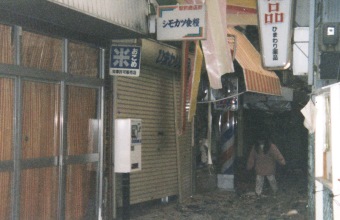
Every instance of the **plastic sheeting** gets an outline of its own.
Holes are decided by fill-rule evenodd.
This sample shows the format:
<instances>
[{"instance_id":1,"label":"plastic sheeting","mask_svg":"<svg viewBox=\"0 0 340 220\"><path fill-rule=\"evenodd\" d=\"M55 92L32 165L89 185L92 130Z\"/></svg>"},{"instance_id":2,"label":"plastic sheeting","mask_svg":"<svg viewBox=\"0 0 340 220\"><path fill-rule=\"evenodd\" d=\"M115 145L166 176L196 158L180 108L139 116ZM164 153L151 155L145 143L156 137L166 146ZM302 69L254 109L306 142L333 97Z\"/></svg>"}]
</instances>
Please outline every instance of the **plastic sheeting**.
<instances>
[{"instance_id":1,"label":"plastic sheeting","mask_svg":"<svg viewBox=\"0 0 340 220\"><path fill-rule=\"evenodd\" d=\"M234 72L234 68L230 48L227 42L227 33L226 10L226 0L210 0L206 2L207 10L207 39L201 41L205 59L206 67L208 75L211 88L216 89L222 88L221 76L227 73Z\"/></svg>"},{"instance_id":2,"label":"plastic sheeting","mask_svg":"<svg viewBox=\"0 0 340 220\"><path fill-rule=\"evenodd\" d=\"M291 111L292 109L292 100L283 96L277 96L275 99L274 96L256 93L245 93L243 97L243 108L248 109L260 110L270 112L280 112Z\"/></svg>"},{"instance_id":3,"label":"plastic sheeting","mask_svg":"<svg viewBox=\"0 0 340 220\"><path fill-rule=\"evenodd\" d=\"M304 125L308 130L310 134L315 132L315 117L316 109L314 104L311 99L306 105L301 111L301 112L305 118L304 123Z\"/></svg>"}]
</instances>

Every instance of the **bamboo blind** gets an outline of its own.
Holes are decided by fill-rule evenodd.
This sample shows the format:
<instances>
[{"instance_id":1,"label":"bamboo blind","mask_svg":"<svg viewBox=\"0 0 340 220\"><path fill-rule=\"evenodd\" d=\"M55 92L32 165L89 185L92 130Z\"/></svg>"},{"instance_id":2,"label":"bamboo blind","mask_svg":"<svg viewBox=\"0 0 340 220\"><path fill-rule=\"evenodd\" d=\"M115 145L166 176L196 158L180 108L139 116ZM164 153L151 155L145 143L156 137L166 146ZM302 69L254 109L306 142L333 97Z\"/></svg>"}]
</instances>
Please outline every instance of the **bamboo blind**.
<instances>
[{"instance_id":1,"label":"bamboo blind","mask_svg":"<svg viewBox=\"0 0 340 220\"><path fill-rule=\"evenodd\" d=\"M58 195L58 167L51 167L49 168L31 169L22 171L21 176L20 206L20 219L57 219Z\"/></svg>"},{"instance_id":2,"label":"bamboo blind","mask_svg":"<svg viewBox=\"0 0 340 220\"><path fill-rule=\"evenodd\" d=\"M10 172L0 172L0 215L0 219L10 219L11 207L10 203L11 199L11 182L12 176Z\"/></svg>"},{"instance_id":3,"label":"bamboo blind","mask_svg":"<svg viewBox=\"0 0 340 220\"><path fill-rule=\"evenodd\" d=\"M12 41L12 28L8 26L0 24L0 46L1 50L0 55L0 63L11 64L13 63L13 48L11 43Z\"/></svg>"},{"instance_id":4,"label":"bamboo blind","mask_svg":"<svg viewBox=\"0 0 340 220\"><path fill-rule=\"evenodd\" d=\"M93 215L93 213L89 214L90 210L95 208L95 202L94 204L95 199L96 185L96 172L93 171L89 172L87 168L88 164L84 164L82 165L72 165L68 166L67 172L66 195L66 220L74 220L91 219L95 218L84 218Z\"/></svg>"},{"instance_id":5,"label":"bamboo blind","mask_svg":"<svg viewBox=\"0 0 340 220\"><path fill-rule=\"evenodd\" d=\"M22 97L23 101L22 108L22 159L43 158L59 155L60 117L59 113L60 105L60 90L58 85L53 84L24 81ZM20 219L57 219L58 195L58 167L42 168L21 170L20 199ZM89 133L89 119L96 119L97 94L96 90L92 89L69 86L67 134L69 155L78 155L98 152L90 146ZM87 168L95 164L68 165L66 188L66 219L82 219L86 216L93 216L93 212L89 215L89 207L94 206L96 186L96 171ZM22 37L21 64L26 67L42 69L50 71L62 71L62 40L24 31ZM13 112L13 95L14 85L13 80L0 78L0 162L6 160L12 160ZM98 77L99 55L99 49L92 48L79 44L69 43L69 73L85 76ZM0 172L0 219L10 219L11 209L11 202L12 174L8 172ZM13 63L12 32L11 27L0 25L0 63Z\"/></svg>"},{"instance_id":6,"label":"bamboo blind","mask_svg":"<svg viewBox=\"0 0 340 220\"><path fill-rule=\"evenodd\" d=\"M72 74L93 77L98 77L99 75L98 67L99 65L99 49L97 48L92 48L88 46L83 45L70 42L69 45L69 59L68 63L69 71Z\"/></svg>"},{"instance_id":7,"label":"bamboo blind","mask_svg":"<svg viewBox=\"0 0 340 220\"><path fill-rule=\"evenodd\" d=\"M12 146L13 126L13 122L14 100L14 91L13 89L14 85L13 80L4 78L0 78L0 90L1 88L0 97L0 161L13 159L12 158Z\"/></svg>"},{"instance_id":8,"label":"bamboo blind","mask_svg":"<svg viewBox=\"0 0 340 220\"><path fill-rule=\"evenodd\" d=\"M23 31L22 38L22 65L26 67L36 68L41 69L53 71L62 71L62 40L41 35L29 32Z\"/></svg>"},{"instance_id":9,"label":"bamboo blind","mask_svg":"<svg viewBox=\"0 0 340 220\"><path fill-rule=\"evenodd\" d=\"M50 157L58 155L59 139L59 104L60 100L59 95L59 89L57 85L44 83L30 82L23 82L23 116L22 131L23 135L22 140L22 158L25 159L31 158ZM33 169L22 171L21 179L20 210L20 219L56 219L57 214L58 180L58 168L52 167L53 168Z\"/></svg>"},{"instance_id":10,"label":"bamboo blind","mask_svg":"<svg viewBox=\"0 0 340 220\"><path fill-rule=\"evenodd\" d=\"M90 119L96 118L96 91L97 90L93 89L71 86L69 86L68 111L68 125L67 129L68 137L68 155L74 155L91 153L95 153L91 145L89 138L89 123Z\"/></svg>"},{"instance_id":11,"label":"bamboo blind","mask_svg":"<svg viewBox=\"0 0 340 220\"><path fill-rule=\"evenodd\" d=\"M13 103L14 93L13 89L14 85L13 80L4 78L0 78L0 90L1 88L0 97L0 161L11 160L13 156L12 155L12 147L13 125L13 113L14 107ZM0 219L10 219L10 214L11 208L10 204L11 198L11 184L12 174L9 172L0 172Z\"/></svg>"},{"instance_id":12,"label":"bamboo blind","mask_svg":"<svg viewBox=\"0 0 340 220\"><path fill-rule=\"evenodd\" d=\"M22 158L25 159L29 158L50 157L58 155L59 141L59 104L60 100L59 93L59 89L58 85L44 83L30 82L24 82L23 87L23 118L22 131L23 135L22 140Z\"/></svg>"},{"instance_id":13,"label":"bamboo blind","mask_svg":"<svg viewBox=\"0 0 340 220\"><path fill-rule=\"evenodd\" d=\"M68 122L67 126L68 152L69 155L77 155L97 152L97 149L92 148L89 137L89 125L90 119L96 118L96 106L97 102L96 97L96 90L94 89L71 86L68 86ZM66 211L66 219L74 220L79 219L83 219L89 210L90 201L93 201L96 187L93 183L96 183L95 179L96 177L95 172L88 168L91 164L85 165L76 165L68 166L67 176Z\"/></svg>"}]
</instances>

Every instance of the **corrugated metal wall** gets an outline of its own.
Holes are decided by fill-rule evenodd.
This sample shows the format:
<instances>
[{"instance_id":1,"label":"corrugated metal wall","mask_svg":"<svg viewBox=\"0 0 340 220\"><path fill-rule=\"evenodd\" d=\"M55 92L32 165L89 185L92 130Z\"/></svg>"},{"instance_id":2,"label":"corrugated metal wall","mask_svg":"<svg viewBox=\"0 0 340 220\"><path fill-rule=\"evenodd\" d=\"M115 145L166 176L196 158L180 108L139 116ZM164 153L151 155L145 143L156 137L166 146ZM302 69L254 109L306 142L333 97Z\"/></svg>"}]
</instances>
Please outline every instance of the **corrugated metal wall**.
<instances>
[{"instance_id":1,"label":"corrugated metal wall","mask_svg":"<svg viewBox=\"0 0 340 220\"><path fill-rule=\"evenodd\" d=\"M116 97L116 113L115 118L138 118L142 119L142 171L131 174L130 187L130 200L131 204L152 200L179 194L179 189L186 189L191 188L191 181L189 181L191 170L191 156L190 147L191 133L189 128L186 135L176 138L175 117L180 114L175 112L175 107L178 106L179 101L175 102L175 93L178 101L180 75L174 72L154 69L144 67L141 71L140 77L136 78L132 77L117 77L115 85ZM119 174L117 176L117 191L118 203L120 203L121 197L121 178ZM182 183L183 187L179 187L179 182ZM178 155L177 145L180 150ZM180 170L178 170L178 164L180 164ZM178 179L178 173L182 175ZM180 157L180 162L176 159Z\"/></svg>"},{"instance_id":2,"label":"corrugated metal wall","mask_svg":"<svg viewBox=\"0 0 340 220\"><path fill-rule=\"evenodd\" d=\"M148 6L146 0L46 0L78 11L89 15L109 22L115 24L134 30L141 33L147 33L148 29L147 24L147 20Z\"/></svg>"}]
</instances>

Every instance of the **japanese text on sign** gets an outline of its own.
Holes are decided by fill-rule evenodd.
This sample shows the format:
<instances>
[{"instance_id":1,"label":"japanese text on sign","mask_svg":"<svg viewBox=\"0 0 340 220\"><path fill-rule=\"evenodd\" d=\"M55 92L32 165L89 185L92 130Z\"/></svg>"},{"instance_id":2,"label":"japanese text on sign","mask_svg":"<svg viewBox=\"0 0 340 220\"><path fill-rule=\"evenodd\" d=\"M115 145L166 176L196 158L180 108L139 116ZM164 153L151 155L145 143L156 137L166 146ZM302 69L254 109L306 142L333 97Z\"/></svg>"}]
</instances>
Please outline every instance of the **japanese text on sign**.
<instances>
[{"instance_id":1,"label":"japanese text on sign","mask_svg":"<svg viewBox=\"0 0 340 220\"><path fill-rule=\"evenodd\" d=\"M278 2L276 3L268 3L268 12L264 14L265 18L264 17L265 23L282 23L284 20L284 13L282 12L280 12L280 3Z\"/></svg>"},{"instance_id":2,"label":"japanese text on sign","mask_svg":"<svg viewBox=\"0 0 340 220\"><path fill-rule=\"evenodd\" d=\"M168 6L159 6L157 12L157 40L189 40L206 39L205 23L206 15L205 5L172 5Z\"/></svg>"},{"instance_id":3,"label":"japanese text on sign","mask_svg":"<svg viewBox=\"0 0 340 220\"><path fill-rule=\"evenodd\" d=\"M200 19L198 18L192 18L194 19L186 18L188 19L184 19L178 20L180 19L173 20L175 19L165 20L163 22L163 28L170 27L168 28L185 27L198 27L200 26L199 21L200 23Z\"/></svg>"},{"instance_id":4,"label":"japanese text on sign","mask_svg":"<svg viewBox=\"0 0 340 220\"><path fill-rule=\"evenodd\" d=\"M110 71L110 75L118 75L135 76L139 76L140 68L140 62L141 50L139 46L111 46L111 50Z\"/></svg>"},{"instance_id":5,"label":"japanese text on sign","mask_svg":"<svg viewBox=\"0 0 340 220\"><path fill-rule=\"evenodd\" d=\"M179 69L181 64L181 58L178 56L168 51L162 50L164 49L159 49L159 53L157 58L156 60L156 64L164 65L169 67L173 67L174 68Z\"/></svg>"},{"instance_id":6,"label":"japanese text on sign","mask_svg":"<svg viewBox=\"0 0 340 220\"><path fill-rule=\"evenodd\" d=\"M200 10L204 7L201 5L180 5L179 8L179 10L183 11L184 10Z\"/></svg>"},{"instance_id":7,"label":"japanese text on sign","mask_svg":"<svg viewBox=\"0 0 340 220\"><path fill-rule=\"evenodd\" d=\"M278 60L278 53L279 55L278 46L278 40L277 31L277 27L273 27L272 29L273 33L273 54L272 52L273 56L273 60Z\"/></svg>"},{"instance_id":8,"label":"japanese text on sign","mask_svg":"<svg viewBox=\"0 0 340 220\"><path fill-rule=\"evenodd\" d=\"M292 13L292 0L257 0L258 7L259 23L261 39L261 44L262 62L264 67L270 69L287 69L290 65L290 45Z\"/></svg>"}]
</instances>

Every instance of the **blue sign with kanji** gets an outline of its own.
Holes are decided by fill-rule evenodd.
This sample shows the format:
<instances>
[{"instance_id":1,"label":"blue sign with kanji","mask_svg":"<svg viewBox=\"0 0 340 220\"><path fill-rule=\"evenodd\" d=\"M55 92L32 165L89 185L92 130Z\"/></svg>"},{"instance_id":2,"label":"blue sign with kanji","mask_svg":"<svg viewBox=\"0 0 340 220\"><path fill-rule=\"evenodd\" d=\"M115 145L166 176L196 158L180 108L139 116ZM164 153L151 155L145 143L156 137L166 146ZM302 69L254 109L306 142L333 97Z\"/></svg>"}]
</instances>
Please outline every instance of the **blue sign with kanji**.
<instances>
[{"instance_id":1,"label":"blue sign with kanji","mask_svg":"<svg viewBox=\"0 0 340 220\"><path fill-rule=\"evenodd\" d=\"M125 46L117 45L112 45L111 48L110 70L110 75L131 76L139 76L140 72L141 51L141 47L139 46L129 46L123 45Z\"/></svg>"}]
</instances>

